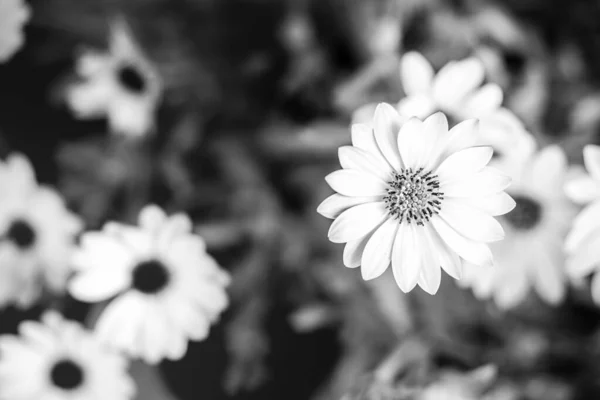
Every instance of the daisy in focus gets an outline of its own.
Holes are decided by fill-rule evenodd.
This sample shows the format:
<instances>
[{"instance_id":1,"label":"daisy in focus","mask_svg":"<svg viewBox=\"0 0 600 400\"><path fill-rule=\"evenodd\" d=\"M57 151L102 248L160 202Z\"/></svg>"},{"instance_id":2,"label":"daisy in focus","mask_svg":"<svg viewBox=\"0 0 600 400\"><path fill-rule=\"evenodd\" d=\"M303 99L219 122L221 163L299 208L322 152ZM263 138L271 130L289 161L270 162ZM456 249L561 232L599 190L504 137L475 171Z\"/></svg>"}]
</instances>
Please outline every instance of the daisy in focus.
<instances>
[{"instance_id":1,"label":"daisy in focus","mask_svg":"<svg viewBox=\"0 0 600 400\"><path fill-rule=\"evenodd\" d=\"M100 399L123 400L132 399L135 393L135 386L127 371L127 362L121 355L102 346L93 335L87 332L77 323L65 320L58 313L48 312L42 316L42 322L26 321L19 326L19 336L8 335L0 337L0 398L4 400L96 400Z\"/></svg>"},{"instance_id":2,"label":"daisy in focus","mask_svg":"<svg viewBox=\"0 0 600 400\"><path fill-rule=\"evenodd\" d=\"M154 114L160 98L161 84L159 76L150 62L146 58L123 19L112 23L108 53L89 51L82 54L77 61L76 70L81 80L73 84L67 89L66 100L69 106L77 117L83 119L106 117L113 132L132 137L141 137L149 133L154 123Z\"/></svg>"},{"instance_id":3,"label":"daisy in focus","mask_svg":"<svg viewBox=\"0 0 600 400\"><path fill-rule=\"evenodd\" d=\"M593 275L591 286L592 297L596 303L600 304L600 256L600 146L594 145L587 145L584 149L584 162L587 173L574 170L573 176L565 186L565 193L576 203L586 206L574 220L571 230L565 242L565 249L569 256L567 262L567 270L569 274L575 281L579 281L589 275Z\"/></svg>"},{"instance_id":4,"label":"daisy in focus","mask_svg":"<svg viewBox=\"0 0 600 400\"><path fill-rule=\"evenodd\" d=\"M229 276L206 251L204 241L192 232L192 224L187 216L180 214L169 217L157 206L147 206L140 212L139 227L108 223L102 231L84 233L81 242L81 247L73 260L79 272L70 283L70 292L76 298L85 302L96 303L114 298L99 317L95 329L100 339L136 358L140 358L149 363L156 363L165 358L173 360L179 359L186 353L188 340L201 340L207 337L210 327L229 304L225 288L229 282Z\"/></svg>"},{"instance_id":5,"label":"daisy in focus","mask_svg":"<svg viewBox=\"0 0 600 400\"><path fill-rule=\"evenodd\" d=\"M53 294L60 295L64 293L71 270L69 261L75 248L75 238L82 228L82 221L66 208L63 200L54 189L37 184L35 173L29 161L21 155L12 155L4 162L0 162L0 184L3 189L0 195L0 307L12 304L22 307L30 307L38 300L45 290Z\"/></svg>"},{"instance_id":6,"label":"daisy in focus","mask_svg":"<svg viewBox=\"0 0 600 400\"><path fill-rule=\"evenodd\" d=\"M11 57L20 49L24 42L23 25L29 20L31 12L29 6L22 0L0 0L0 62L5 62Z\"/></svg>"},{"instance_id":7,"label":"daisy in focus","mask_svg":"<svg viewBox=\"0 0 600 400\"><path fill-rule=\"evenodd\" d=\"M449 131L446 117L439 112L422 121L413 117L405 121L391 105L382 103L375 110L372 126L356 124L352 127L352 146L340 147L339 156L342 169L327 175L326 180L336 193L325 200L317 209L323 216L334 219L329 232L330 241L337 243L346 243L343 260L346 266L352 268L361 266L363 279L368 280L378 277L391 265L396 282L402 291L409 293L417 284L429 294L435 294L440 286L441 268L456 280L461 278L463 260L479 266L491 266L493 261L488 243L500 240L505 236L502 227L494 217L509 212L514 206L514 201L503 191L510 185L510 178L498 170L487 166L494 152L490 146L472 146L477 137L477 121L471 120L460 123Z\"/></svg>"},{"instance_id":8,"label":"daisy in focus","mask_svg":"<svg viewBox=\"0 0 600 400\"><path fill-rule=\"evenodd\" d=\"M492 268L465 264L463 278L458 284L464 287L470 287L478 298L485 299L492 298L500 308L507 309L517 306L525 299L533 288L546 303L556 304L563 300L566 290L567 278L564 266L565 257L562 244L576 210L564 193L563 188L567 174L568 163L564 152L557 146L549 146L532 155L527 162L510 166L513 183L507 191L516 203L515 208L501 219L507 235L505 240L491 245L495 263Z\"/></svg>"}]
</instances>

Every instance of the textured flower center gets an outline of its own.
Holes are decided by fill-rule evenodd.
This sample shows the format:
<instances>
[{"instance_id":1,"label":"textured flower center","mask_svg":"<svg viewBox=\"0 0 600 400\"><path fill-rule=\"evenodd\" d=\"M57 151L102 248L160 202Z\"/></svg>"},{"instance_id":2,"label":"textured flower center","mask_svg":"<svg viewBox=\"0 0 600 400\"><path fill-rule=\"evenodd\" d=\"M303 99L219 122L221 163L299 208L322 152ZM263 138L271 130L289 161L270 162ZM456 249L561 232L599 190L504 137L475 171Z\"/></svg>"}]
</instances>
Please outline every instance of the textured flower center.
<instances>
[{"instance_id":1,"label":"textured flower center","mask_svg":"<svg viewBox=\"0 0 600 400\"><path fill-rule=\"evenodd\" d=\"M76 363L69 359L64 359L55 363L50 372L50 377L53 384L58 387L65 390L72 390L81 386L84 380L84 370Z\"/></svg>"},{"instance_id":2,"label":"textured flower center","mask_svg":"<svg viewBox=\"0 0 600 400\"><path fill-rule=\"evenodd\" d=\"M516 203L515 207L512 211L505 215L506 220L516 229L527 230L534 228L538 224L541 219L542 211L541 205L535 200L527 196L512 196Z\"/></svg>"},{"instance_id":3,"label":"textured flower center","mask_svg":"<svg viewBox=\"0 0 600 400\"><path fill-rule=\"evenodd\" d=\"M133 270L133 282L132 287L145 294L154 294L159 292L167 286L170 277L166 266L161 262L157 260L150 260L139 263Z\"/></svg>"},{"instance_id":4,"label":"textured flower center","mask_svg":"<svg viewBox=\"0 0 600 400\"><path fill-rule=\"evenodd\" d=\"M22 219L15 219L11 224L6 232L5 236L8 240L12 241L15 245L22 249L27 249L31 247L35 244L36 238L36 233L31 224L26 221Z\"/></svg>"},{"instance_id":5,"label":"textured flower center","mask_svg":"<svg viewBox=\"0 0 600 400\"><path fill-rule=\"evenodd\" d=\"M443 194L439 189L439 181L437 176L430 171L425 171L421 168L415 171L410 168L393 173L393 179L389 184L384 200L389 214L401 222L411 223L414 222L418 225L422 225L429 220L432 216L440 211L441 203L443 199Z\"/></svg>"},{"instance_id":6,"label":"textured flower center","mask_svg":"<svg viewBox=\"0 0 600 400\"><path fill-rule=\"evenodd\" d=\"M118 79L122 86L130 91L136 94L140 94L144 92L146 87L146 79L134 66L130 65L123 65L118 69L117 74Z\"/></svg>"}]
</instances>

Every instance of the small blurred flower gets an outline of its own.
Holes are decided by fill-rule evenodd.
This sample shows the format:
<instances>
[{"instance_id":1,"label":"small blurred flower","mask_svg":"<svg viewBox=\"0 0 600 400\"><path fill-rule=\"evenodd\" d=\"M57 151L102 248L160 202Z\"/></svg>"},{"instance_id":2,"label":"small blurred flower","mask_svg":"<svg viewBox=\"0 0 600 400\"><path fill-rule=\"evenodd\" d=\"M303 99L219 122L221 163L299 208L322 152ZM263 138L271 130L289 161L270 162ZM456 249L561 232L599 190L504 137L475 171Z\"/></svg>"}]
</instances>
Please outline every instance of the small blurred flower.
<instances>
[{"instance_id":1,"label":"small blurred flower","mask_svg":"<svg viewBox=\"0 0 600 400\"><path fill-rule=\"evenodd\" d=\"M575 211L573 206L562 190L565 180L568 166L565 154L558 146L550 146L529 157L528 162L521 164L518 172L513 168L513 183L507 191L516 202L516 207L501 219L507 233L506 240L490 245L496 262L494 267L484 268L467 264L464 269L463 278L458 285L472 288L478 298L493 298L497 305L504 309L514 307L525 299L531 287L535 289L542 299L551 304L556 304L564 298L566 281L562 244Z\"/></svg>"},{"instance_id":2,"label":"small blurred flower","mask_svg":"<svg viewBox=\"0 0 600 400\"><path fill-rule=\"evenodd\" d=\"M63 200L54 189L38 185L32 166L26 158L20 155L12 155L4 162L0 162L0 185L3 189L0 195L0 307L13 303L22 307L29 307L39 298L44 289L57 294L64 293L70 270L69 260L75 247L75 237L82 228L82 222L66 208Z\"/></svg>"},{"instance_id":3,"label":"small blurred flower","mask_svg":"<svg viewBox=\"0 0 600 400\"><path fill-rule=\"evenodd\" d=\"M600 146L594 145L587 145L584 149L584 162L588 174L581 173L569 180L565 186L566 193L575 203L587 205L574 220L572 228L565 242L565 249L569 257L567 263L567 271L574 279L578 280L590 274L594 274L591 285L592 297L596 303L600 304L600 265Z\"/></svg>"},{"instance_id":4,"label":"small blurred flower","mask_svg":"<svg viewBox=\"0 0 600 400\"><path fill-rule=\"evenodd\" d=\"M122 356L103 347L91 334L87 332L77 323L63 319L58 313L48 312L42 316L42 322L26 321L19 326L20 336L7 335L0 337L0 350L2 354L0 361L0 398L8 400L89 400L104 399L125 400L133 398L135 391L134 383L127 373L127 362Z\"/></svg>"},{"instance_id":5,"label":"small blurred flower","mask_svg":"<svg viewBox=\"0 0 600 400\"><path fill-rule=\"evenodd\" d=\"M414 118L404 121L392 106L384 103L377 106L372 126L356 124L352 128L352 146L340 148L339 155L342 168L326 177L327 182L337 193L325 200L317 210L326 217L335 219L329 231L330 241L337 243L347 243L344 252L344 264L351 268L362 266L361 273L366 281L381 275L391 263L397 284L406 293L418 285L433 295L439 288L441 276L440 265L452 277L460 280L463 259L477 265L492 265L492 255L487 243L501 240L504 236L503 229L493 216L504 214L514 208L514 201L503 191L510 183L510 178L494 168L486 167L492 156L492 149L488 147L471 147L477 137L477 122L473 120L462 122L449 131L446 117L441 113L436 113L424 121Z\"/></svg>"},{"instance_id":6,"label":"small blurred flower","mask_svg":"<svg viewBox=\"0 0 600 400\"><path fill-rule=\"evenodd\" d=\"M114 132L133 137L141 137L149 132L154 122L154 113L160 97L161 85L159 76L134 39L131 32L123 20L117 20L112 24L109 48L109 53L89 51L82 54L77 61L76 71L82 80L71 85L67 90L66 99L73 112L82 119L107 116L111 128Z\"/></svg>"},{"instance_id":7,"label":"small blurred flower","mask_svg":"<svg viewBox=\"0 0 600 400\"><path fill-rule=\"evenodd\" d=\"M17 52L21 47L24 41L23 29L23 25L29 20L31 12L29 6L22 0L0 0L0 62L5 62Z\"/></svg>"},{"instance_id":8,"label":"small blurred flower","mask_svg":"<svg viewBox=\"0 0 600 400\"><path fill-rule=\"evenodd\" d=\"M173 360L181 358L186 353L188 339L201 340L207 337L211 323L215 322L229 302L224 287L229 283L229 277L206 251L204 241L191 232L192 226L188 217L180 214L169 217L157 206L147 206L141 212L139 218L139 228L115 223L108 223L103 231L84 233L80 251L75 255L74 262L80 273L71 281L70 292L76 299L92 303L111 299L116 296L101 314L97 322L96 331L102 340L126 352L133 357L138 357L149 363L156 363L165 357Z\"/></svg>"}]
</instances>

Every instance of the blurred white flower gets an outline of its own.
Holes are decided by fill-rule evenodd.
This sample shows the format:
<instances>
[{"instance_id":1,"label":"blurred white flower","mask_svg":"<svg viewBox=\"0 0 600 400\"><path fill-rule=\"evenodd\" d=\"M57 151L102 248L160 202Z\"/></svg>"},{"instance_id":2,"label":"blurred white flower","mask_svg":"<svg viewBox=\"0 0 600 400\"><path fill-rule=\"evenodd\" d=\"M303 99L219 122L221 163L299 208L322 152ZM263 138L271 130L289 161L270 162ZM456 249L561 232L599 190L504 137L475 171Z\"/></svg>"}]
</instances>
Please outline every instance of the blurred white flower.
<instances>
[{"instance_id":1,"label":"blurred white flower","mask_svg":"<svg viewBox=\"0 0 600 400\"><path fill-rule=\"evenodd\" d=\"M111 299L116 296L101 314L96 325L96 332L102 340L124 351L133 357L138 357L149 363L156 363L166 357L173 360L181 358L186 352L188 339L201 340L207 337L211 325L228 305L228 298L224 288L229 282L229 276L206 251L204 240L191 232L192 224L188 217L182 214L167 217L161 209L155 206L147 206L140 212L139 227L110 223L106 225L103 231L85 233L82 237L80 251L75 255L74 264L81 272L72 279L69 292L77 299L93 303Z\"/></svg>"},{"instance_id":2,"label":"blurred white flower","mask_svg":"<svg viewBox=\"0 0 600 400\"><path fill-rule=\"evenodd\" d=\"M503 229L493 216L504 214L514 208L514 201L503 191L510 183L510 178L494 168L486 167L492 156L492 149L488 147L471 147L477 137L477 121L471 120L460 123L448 132L447 117L438 112L424 121L414 118L404 121L392 106L384 103L377 106L372 126L356 124L352 128L352 145L340 148L339 155L342 168L326 177L327 182L337 193L325 200L317 211L326 217L335 219L329 231L330 241L337 243L347 243L344 252L344 265L353 268L362 265L361 273L365 280L373 279L381 275L391 263L394 276L399 287L406 293L418 285L433 295L439 288L441 276L440 265L448 274L457 279L461 276L462 259L477 265L492 265L492 255L487 243L501 240L504 236Z\"/></svg>"},{"instance_id":3,"label":"blurred white flower","mask_svg":"<svg viewBox=\"0 0 600 400\"><path fill-rule=\"evenodd\" d=\"M63 319L58 313L48 312L42 316L42 322L26 321L19 326L20 336L7 335L0 337L0 398L4 400L94 400L100 399L127 400L133 398L135 391L135 386L127 371L128 364L123 356L102 346L93 335L87 332L77 323Z\"/></svg>"},{"instance_id":4,"label":"blurred white flower","mask_svg":"<svg viewBox=\"0 0 600 400\"><path fill-rule=\"evenodd\" d=\"M133 137L140 137L149 133L154 123L154 114L161 94L161 82L159 76L151 62L147 60L125 22L119 19L112 24L108 53L89 51L82 54L77 61L76 69L78 74L82 79L67 88L66 99L73 112L80 119L106 117L113 132Z\"/></svg>"},{"instance_id":5,"label":"blurred white flower","mask_svg":"<svg viewBox=\"0 0 600 400\"><path fill-rule=\"evenodd\" d=\"M583 173L578 174L568 181L565 187L566 193L575 203L587 205L573 221L572 228L565 242L565 249L568 255L567 266L567 271L573 279L578 280L588 275L593 274L591 286L592 297L596 303L600 304L600 257L600 146L594 145L587 145L584 149L584 161L587 174Z\"/></svg>"},{"instance_id":6,"label":"blurred white flower","mask_svg":"<svg viewBox=\"0 0 600 400\"><path fill-rule=\"evenodd\" d=\"M69 275L71 271L69 262L75 247L75 237L82 228L82 222L66 208L63 200L57 192L50 188L38 185L32 166L26 158L20 155L12 155L4 162L0 162L0 185L2 189L0 196L0 307L11 303L21 307L28 307L38 300L44 290L57 294L64 293Z\"/></svg>"},{"instance_id":7,"label":"blurred white flower","mask_svg":"<svg viewBox=\"0 0 600 400\"><path fill-rule=\"evenodd\" d=\"M516 202L516 207L501 219L506 232L506 240L490 245L496 262L494 267L483 267L466 264L460 285L472 288L475 295L483 299L492 298L499 307L505 309L515 307L524 300L533 287L543 300L551 304L556 304L564 298L567 280L564 265L565 257L562 244L566 235L575 210L572 204L564 194L563 188L567 173L568 164L564 152L557 146L549 146L531 156L527 162L520 165L520 172L513 168L513 183L507 191Z\"/></svg>"},{"instance_id":8,"label":"blurred white flower","mask_svg":"<svg viewBox=\"0 0 600 400\"><path fill-rule=\"evenodd\" d=\"M20 49L24 42L23 25L29 20L31 12L29 6L22 0L0 0L0 62L5 62L11 57Z\"/></svg>"},{"instance_id":9,"label":"blurred white flower","mask_svg":"<svg viewBox=\"0 0 600 400\"><path fill-rule=\"evenodd\" d=\"M404 116L415 116L424 118L437 111L441 111L458 120L483 117L500 109L503 98L503 93L500 87L493 83L488 83L482 86L485 76L484 66L480 60L473 58L447 63L436 75L431 64L418 52L409 52L402 56L400 70L402 83L406 96L398 104L398 112Z\"/></svg>"}]
</instances>

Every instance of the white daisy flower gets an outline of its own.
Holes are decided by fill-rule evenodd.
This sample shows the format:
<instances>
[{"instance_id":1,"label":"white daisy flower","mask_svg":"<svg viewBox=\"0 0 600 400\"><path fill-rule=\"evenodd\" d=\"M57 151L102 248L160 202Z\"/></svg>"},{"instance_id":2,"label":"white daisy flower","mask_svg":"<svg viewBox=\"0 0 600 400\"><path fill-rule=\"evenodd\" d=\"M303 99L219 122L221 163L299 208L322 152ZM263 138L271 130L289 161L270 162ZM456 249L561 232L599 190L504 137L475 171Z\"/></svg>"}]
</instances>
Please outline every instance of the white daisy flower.
<instances>
[{"instance_id":1,"label":"white daisy flower","mask_svg":"<svg viewBox=\"0 0 600 400\"><path fill-rule=\"evenodd\" d=\"M433 295L439 288L441 276L440 266L452 277L460 279L463 260L482 266L493 264L492 255L487 243L501 240L505 233L494 217L509 212L514 206L514 202L504 191L511 179L496 169L486 166L492 157L492 149L488 147L470 147L477 135L477 121L471 120L460 123L449 131L446 118L442 113L436 113L424 121L414 118L404 121L393 107L387 104L380 104L374 113L373 127L357 124L352 127L352 146L339 148L341 168L326 177L327 182L337 193L325 200L318 208L319 213L334 220L329 231L330 241L337 243L345 243L344 264L352 268L362 265L361 272L365 280L373 279L381 275L391 262L394 276L399 287L406 293L418 285Z\"/></svg>"},{"instance_id":2,"label":"white daisy flower","mask_svg":"<svg viewBox=\"0 0 600 400\"><path fill-rule=\"evenodd\" d=\"M32 166L26 158L20 155L12 155L4 162L0 162L0 185L2 189L0 196L0 307L11 303L21 307L30 307L40 296L44 289L54 294L63 294L66 288L67 280L71 272L69 261L75 246L75 238L82 227L82 222L66 208L63 200L56 191L48 187L38 185Z\"/></svg>"},{"instance_id":3,"label":"white daisy flower","mask_svg":"<svg viewBox=\"0 0 600 400\"><path fill-rule=\"evenodd\" d=\"M491 245L496 265L490 268L466 264L460 285L472 288L476 296L483 299L492 298L499 307L505 309L514 307L521 303L533 288L543 300L551 304L558 304L565 296L567 279L564 267L565 257L562 244L566 235L575 210L572 204L564 194L563 189L568 167L566 156L558 146L549 146L535 154L526 163L520 164L521 170L517 172L513 167L513 183L507 191L516 202L516 207L502 218L503 225L507 233L506 240Z\"/></svg>"},{"instance_id":4,"label":"white daisy flower","mask_svg":"<svg viewBox=\"0 0 600 400\"><path fill-rule=\"evenodd\" d=\"M101 399L124 400L132 399L135 393L134 383L127 373L127 362L121 355L102 346L99 341L86 331L77 323L63 319L58 313L48 312L42 318L42 322L26 321L19 326L20 336L7 335L0 337L0 398L4 400L96 400Z\"/></svg>"},{"instance_id":5,"label":"white daisy flower","mask_svg":"<svg viewBox=\"0 0 600 400\"><path fill-rule=\"evenodd\" d=\"M140 212L139 227L110 223L106 225L103 231L85 233L82 237L80 251L75 255L74 263L80 272L70 283L70 292L77 299L92 303L108 300L116 296L101 314L96 325L96 331L102 340L124 351L133 357L138 357L149 363L156 363L166 357L173 360L181 358L186 352L188 339L201 340L207 337L211 323L215 322L229 303L225 288L230 278L206 252L204 240L191 232L192 224L188 217L182 214L167 217L161 209L155 206L147 206Z\"/></svg>"},{"instance_id":6,"label":"white daisy flower","mask_svg":"<svg viewBox=\"0 0 600 400\"><path fill-rule=\"evenodd\" d=\"M107 117L111 128L116 133L136 137L140 137L148 133L153 127L155 110L160 99L161 85L159 76L149 60L147 60L124 21L118 20L112 24L108 54L91 51L82 54L77 61L76 70L82 80L71 85L67 90L66 99L73 112L81 119Z\"/></svg>"},{"instance_id":7,"label":"white daisy flower","mask_svg":"<svg viewBox=\"0 0 600 400\"><path fill-rule=\"evenodd\" d=\"M600 257L600 203L600 146L594 145L587 145L584 149L584 162L587 173L576 174L565 186L566 194L575 202L586 206L573 221L572 228L565 242L565 249L568 255L567 270L570 276L575 280L580 280L588 275L593 274L591 285L592 297L596 303L600 304Z\"/></svg>"},{"instance_id":8,"label":"white daisy flower","mask_svg":"<svg viewBox=\"0 0 600 400\"><path fill-rule=\"evenodd\" d=\"M0 0L0 62L5 62L17 52L22 46L24 41L23 26L30 18L31 11L28 5L22 0Z\"/></svg>"}]
</instances>

